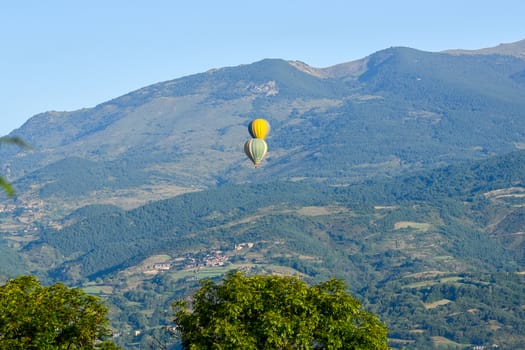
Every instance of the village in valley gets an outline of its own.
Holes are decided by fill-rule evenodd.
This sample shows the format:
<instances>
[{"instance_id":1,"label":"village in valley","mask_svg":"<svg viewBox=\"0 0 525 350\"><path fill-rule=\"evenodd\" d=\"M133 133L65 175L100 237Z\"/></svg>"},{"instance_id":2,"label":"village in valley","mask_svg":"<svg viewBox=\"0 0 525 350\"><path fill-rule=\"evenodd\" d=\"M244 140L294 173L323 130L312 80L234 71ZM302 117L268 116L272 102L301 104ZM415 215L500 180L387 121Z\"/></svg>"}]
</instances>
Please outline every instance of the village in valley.
<instances>
[{"instance_id":1,"label":"village in valley","mask_svg":"<svg viewBox=\"0 0 525 350\"><path fill-rule=\"evenodd\" d=\"M167 255L163 255L155 256L145 260L140 266L140 271L145 274L150 275L154 275L162 272L169 271L193 270L206 267L221 267L230 263L232 253L238 253L244 250L250 249L254 247L255 243L251 242L245 242L243 243L235 244L233 251L226 252L221 250L214 250L189 254L182 257L177 257L173 258Z\"/></svg>"}]
</instances>

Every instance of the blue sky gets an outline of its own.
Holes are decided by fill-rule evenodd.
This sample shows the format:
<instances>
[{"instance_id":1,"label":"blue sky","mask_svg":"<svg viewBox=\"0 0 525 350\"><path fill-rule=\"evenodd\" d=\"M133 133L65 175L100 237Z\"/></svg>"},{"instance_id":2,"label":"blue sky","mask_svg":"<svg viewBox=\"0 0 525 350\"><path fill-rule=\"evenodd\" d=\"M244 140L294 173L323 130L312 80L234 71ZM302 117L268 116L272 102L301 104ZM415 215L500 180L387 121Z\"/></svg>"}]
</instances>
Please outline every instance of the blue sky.
<instances>
[{"instance_id":1,"label":"blue sky","mask_svg":"<svg viewBox=\"0 0 525 350\"><path fill-rule=\"evenodd\" d=\"M384 0L380 1L326 0L266 0L262 1L238 0L125 0L45 0L6 0L0 2L0 135L6 134L20 126L33 115L50 110L70 111L93 106L145 86L221 67L252 63L265 58L277 58L302 61L314 67L325 67L362 58L379 50L393 46L406 46L427 51L439 51L452 48L477 49L525 39L525 1L521 0L462 0Z\"/></svg>"}]
</instances>

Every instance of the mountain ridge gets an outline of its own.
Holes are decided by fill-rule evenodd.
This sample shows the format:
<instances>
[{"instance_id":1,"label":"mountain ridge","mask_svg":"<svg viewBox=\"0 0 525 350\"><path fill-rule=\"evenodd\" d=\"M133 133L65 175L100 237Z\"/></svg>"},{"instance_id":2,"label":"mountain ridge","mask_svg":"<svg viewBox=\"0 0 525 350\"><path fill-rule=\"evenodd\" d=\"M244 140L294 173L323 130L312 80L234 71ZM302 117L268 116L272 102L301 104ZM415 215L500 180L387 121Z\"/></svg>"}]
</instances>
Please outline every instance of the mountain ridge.
<instances>
[{"instance_id":1,"label":"mountain ridge","mask_svg":"<svg viewBox=\"0 0 525 350\"><path fill-rule=\"evenodd\" d=\"M293 65L302 70L310 74L323 78L331 77L334 78L340 78L348 76L357 77L366 70L366 66L371 55L370 55L363 58L326 67L320 68L311 66L304 62L298 61L288 61ZM497 46L471 50L459 49L448 49L439 52L441 53L457 55L477 55L494 54L514 56L521 59L525 59L525 39L509 43L502 43ZM397 48L411 48L401 46L399 47L390 47L390 49Z\"/></svg>"},{"instance_id":2,"label":"mountain ridge","mask_svg":"<svg viewBox=\"0 0 525 350\"><path fill-rule=\"evenodd\" d=\"M525 39L510 43L502 43L496 46L492 47L473 50L454 49L443 51L451 54L495 54L516 56L517 57L523 59L525 58Z\"/></svg>"}]
</instances>

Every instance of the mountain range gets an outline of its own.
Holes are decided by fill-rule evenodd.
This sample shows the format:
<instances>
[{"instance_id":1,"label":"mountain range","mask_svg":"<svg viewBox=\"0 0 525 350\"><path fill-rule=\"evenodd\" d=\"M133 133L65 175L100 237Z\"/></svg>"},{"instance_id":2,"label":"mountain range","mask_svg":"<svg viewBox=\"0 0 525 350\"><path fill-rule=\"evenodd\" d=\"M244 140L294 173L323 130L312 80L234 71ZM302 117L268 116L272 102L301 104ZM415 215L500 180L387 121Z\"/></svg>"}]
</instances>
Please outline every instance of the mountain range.
<instances>
[{"instance_id":1,"label":"mountain range","mask_svg":"<svg viewBox=\"0 0 525 350\"><path fill-rule=\"evenodd\" d=\"M174 296L189 292L198 276L218 276L228 268L297 274L313 282L333 276L344 279L367 306L380 314L391 330L391 347L417 349L498 344L512 348L525 341L525 330L519 325L525 309L525 293L514 292L523 281L525 258L523 197L525 186L525 40L474 51L456 50L432 53L404 47L390 47L359 60L325 68L313 68L302 62L267 59L247 65L222 68L149 86L90 108L69 112L46 112L35 116L9 135L22 137L33 149L0 148L0 172L12 182L17 192L16 199L2 198L0 205L0 279L23 273L35 274L47 281L63 281L106 297L116 311L113 322L118 330L150 329L149 337L165 319L160 316ZM271 122L268 157L256 169L242 152L249 121L260 116ZM128 349L138 345L138 339L122 337Z\"/></svg>"}]
</instances>

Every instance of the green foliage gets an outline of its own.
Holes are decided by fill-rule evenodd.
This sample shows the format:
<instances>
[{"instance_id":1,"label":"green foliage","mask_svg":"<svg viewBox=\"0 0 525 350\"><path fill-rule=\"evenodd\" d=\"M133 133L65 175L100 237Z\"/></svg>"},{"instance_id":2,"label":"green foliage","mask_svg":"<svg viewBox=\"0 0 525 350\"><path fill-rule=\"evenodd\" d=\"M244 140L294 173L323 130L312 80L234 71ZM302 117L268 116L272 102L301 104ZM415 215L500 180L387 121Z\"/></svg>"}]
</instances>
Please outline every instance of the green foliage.
<instances>
[{"instance_id":1,"label":"green foliage","mask_svg":"<svg viewBox=\"0 0 525 350\"><path fill-rule=\"evenodd\" d=\"M11 197L14 196L14 190L10 183L7 180L0 176L0 187L4 190L7 195Z\"/></svg>"},{"instance_id":2,"label":"green foliage","mask_svg":"<svg viewBox=\"0 0 525 350\"><path fill-rule=\"evenodd\" d=\"M27 349L112 349L109 342L98 343L111 334L106 316L108 309L95 297L86 295L83 291L69 288L59 283L47 287L41 286L37 279L31 276L21 276L0 287L0 349L4 350Z\"/></svg>"},{"instance_id":3,"label":"green foliage","mask_svg":"<svg viewBox=\"0 0 525 350\"><path fill-rule=\"evenodd\" d=\"M200 290L195 293L191 307L182 299L174 303L175 313L175 323L185 349L379 349L387 349L387 328L376 316L362 309L360 303L345 291L345 285L340 281L335 279L310 287L304 282L294 277L266 276L261 275L249 276L237 272L226 275L220 285L208 280L204 281Z\"/></svg>"}]
</instances>

